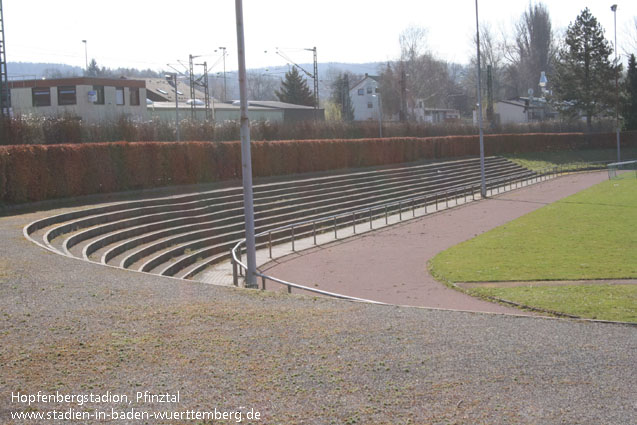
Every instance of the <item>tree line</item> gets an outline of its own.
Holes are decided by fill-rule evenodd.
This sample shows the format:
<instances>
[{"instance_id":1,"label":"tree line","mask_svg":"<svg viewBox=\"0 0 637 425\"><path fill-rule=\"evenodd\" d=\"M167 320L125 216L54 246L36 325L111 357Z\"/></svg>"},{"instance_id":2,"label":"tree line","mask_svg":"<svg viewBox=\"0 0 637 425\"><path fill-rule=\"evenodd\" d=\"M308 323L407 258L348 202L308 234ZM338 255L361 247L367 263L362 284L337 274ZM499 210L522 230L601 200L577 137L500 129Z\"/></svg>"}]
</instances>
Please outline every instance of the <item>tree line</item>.
<instances>
[{"instance_id":1,"label":"tree line","mask_svg":"<svg viewBox=\"0 0 637 425\"><path fill-rule=\"evenodd\" d=\"M584 120L590 130L593 120L614 118L617 107L625 129L637 130L637 72L634 52L630 54L626 73L619 62L614 62L614 48L604 35L604 30L588 8L584 9L568 27L563 38L556 39L547 7L542 2L528 7L514 26L513 36L497 36L487 24L480 27L480 50L482 70L483 102L487 118L493 120L493 103L502 100L528 97L543 98L558 111L562 120ZM387 62L379 71L379 77L384 116L404 121L413 120L415 107L420 104L429 108L449 108L459 110L463 116L470 116L477 101L477 67L475 58L466 66L446 62L438 58L426 48L427 31L423 28L411 26L399 35L400 55L396 60ZM330 100L343 119L352 119L345 112L351 103L346 78L351 82L351 75L340 73L332 86L333 94ZM545 87L540 87L540 78L543 74L549 82ZM630 47L637 51L637 42Z\"/></svg>"}]
</instances>

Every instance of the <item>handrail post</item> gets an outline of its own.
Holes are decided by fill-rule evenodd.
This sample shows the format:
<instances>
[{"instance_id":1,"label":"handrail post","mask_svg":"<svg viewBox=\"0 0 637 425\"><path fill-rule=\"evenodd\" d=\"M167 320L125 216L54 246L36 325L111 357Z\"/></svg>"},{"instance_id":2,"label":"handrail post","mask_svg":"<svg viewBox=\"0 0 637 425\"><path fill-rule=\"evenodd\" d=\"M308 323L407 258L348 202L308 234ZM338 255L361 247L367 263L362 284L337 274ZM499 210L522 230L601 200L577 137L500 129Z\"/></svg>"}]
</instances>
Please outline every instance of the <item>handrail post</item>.
<instances>
[{"instance_id":1,"label":"handrail post","mask_svg":"<svg viewBox=\"0 0 637 425\"><path fill-rule=\"evenodd\" d=\"M355 212L353 212L352 215L353 232L355 235L356 233L356 229L355 225L356 227L355 216Z\"/></svg>"},{"instance_id":2,"label":"handrail post","mask_svg":"<svg viewBox=\"0 0 637 425\"><path fill-rule=\"evenodd\" d=\"M270 230L269 234L269 238L268 242L269 248L269 258L272 259L272 233Z\"/></svg>"},{"instance_id":3,"label":"handrail post","mask_svg":"<svg viewBox=\"0 0 637 425\"><path fill-rule=\"evenodd\" d=\"M313 221L313 239L314 245L317 245L316 234L316 223L317 222Z\"/></svg>"},{"instance_id":4,"label":"handrail post","mask_svg":"<svg viewBox=\"0 0 637 425\"><path fill-rule=\"evenodd\" d=\"M262 276L262 288L260 289L265 290L266 288L266 277L262 275L261 278Z\"/></svg>"},{"instance_id":5,"label":"handrail post","mask_svg":"<svg viewBox=\"0 0 637 425\"><path fill-rule=\"evenodd\" d=\"M448 199L449 195L449 191L448 188L445 192L445 204L447 209L449 208Z\"/></svg>"},{"instance_id":6,"label":"handrail post","mask_svg":"<svg viewBox=\"0 0 637 425\"><path fill-rule=\"evenodd\" d=\"M428 195L425 195L424 202L424 214L427 215L427 205Z\"/></svg>"},{"instance_id":7,"label":"handrail post","mask_svg":"<svg viewBox=\"0 0 637 425\"><path fill-rule=\"evenodd\" d=\"M412 211L412 217L415 217L415 209L414 200L412 197L411 201Z\"/></svg>"},{"instance_id":8,"label":"handrail post","mask_svg":"<svg viewBox=\"0 0 637 425\"><path fill-rule=\"evenodd\" d=\"M238 252L239 262L243 261L242 260L242 257L241 248L240 246ZM239 266L239 275L242 276L243 276L243 268Z\"/></svg>"},{"instance_id":9,"label":"handrail post","mask_svg":"<svg viewBox=\"0 0 637 425\"><path fill-rule=\"evenodd\" d=\"M369 208L369 218L370 230L373 230L373 226L372 222L373 216L372 212L372 208Z\"/></svg>"},{"instance_id":10,"label":"handrail post","mask_svg":"<svg viewBox=\"0 0 637 425\"><path fill-rule=\"evenodd\" d=\"M291 236L292 250L294 253L295 249L295 237L294 226L292 226L291 229Z\"/></svg>"},{"instance_id":11,"label":"handrail post","mask_svg":"<svg viewBox=\"0 0 637 425\"><path fill-rule=\"evenodd\" d=\"M291 294L292 293L292 289L291 285L287 285L287 290L288 294Z\"/></svg>"},{"instance_id":12,"label":"handrail post","mask_svg":"<svg viewBox=\"0 0 637 425\"><path fill-rule=\"evenodd\" d=\"M387 226L388 224L388 207L386 203L384 208L385 210L385 222Z\"/></svg>"},{"instance_id":13,"label":"handrail post","mask_svg":"<svg viewBox=\"0 0 637 425\"><path fill-rule=\"evenodd\" d=\"M231 260L233 276L233 284L234 286L238 286L238 277L237 264L234 258L233 250L231 250Z\"/></svg>"},{"instance_id":14,"label":"handrail post","mask_svg":"<svg viewBox=\"0 0 637 425\"><path fill-rule=\"evenodd\" d=\"M402 201L399 201L399 221L402 221Z\"/></svg>"},{"instance_id":15,"label":"handrail post","mask_svg":"<svg viewBox=\"0 0 637 425\"><path fill-rule=\"evenodd\" d=\"M335 239L338 239L337 234L337 220L335 215L333 219L334 227L334 235Z\"/></svg>"},{"instance_id":16,"label":"handrail post","mask_svg":"<svg viewBox=\"0 0 637 425\"><path fill-rule=\"evenodd\" d=\"M436 192L435 195L435 211L438 211L438 192Z\"/></svg>"}]
</instances>

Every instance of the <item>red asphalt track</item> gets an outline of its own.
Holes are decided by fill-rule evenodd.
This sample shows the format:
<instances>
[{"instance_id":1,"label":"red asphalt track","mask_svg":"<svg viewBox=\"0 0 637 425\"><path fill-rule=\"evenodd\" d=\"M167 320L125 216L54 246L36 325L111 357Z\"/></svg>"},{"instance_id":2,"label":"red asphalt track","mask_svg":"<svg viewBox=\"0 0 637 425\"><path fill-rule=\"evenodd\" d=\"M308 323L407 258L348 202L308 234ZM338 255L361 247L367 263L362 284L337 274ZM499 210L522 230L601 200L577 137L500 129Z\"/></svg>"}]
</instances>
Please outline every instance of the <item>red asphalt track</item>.
<instances>
[{"instance_id":1,"label":"red asphalt track","mask_svg":"<svg viewBox=\"0 0 637 425\"><path fill-rule=\"evenodd\" d=\"M330 244L285 257L267 265L262 268L268 275L296 283L346 295L393 304L484 312L520 314L530 314L514 308L481 300L451 289L436 281L427 271L427 262L439 252L556 201L608 179L606 171L568 175L455 208Z\"/></svg>"}]
</instances>

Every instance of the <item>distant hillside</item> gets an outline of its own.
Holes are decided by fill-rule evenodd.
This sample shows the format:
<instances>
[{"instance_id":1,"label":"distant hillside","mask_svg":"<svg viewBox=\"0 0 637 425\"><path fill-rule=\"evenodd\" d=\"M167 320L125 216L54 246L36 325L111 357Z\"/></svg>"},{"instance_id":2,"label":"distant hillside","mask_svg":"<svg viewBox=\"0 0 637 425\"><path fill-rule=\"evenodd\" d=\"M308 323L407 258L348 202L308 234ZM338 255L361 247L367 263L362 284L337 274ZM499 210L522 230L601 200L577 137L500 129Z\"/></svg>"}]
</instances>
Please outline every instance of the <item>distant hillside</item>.
<instances>
[{"instance_id":1,"label":"distant hillside","mask_svg":"<svg viewBox=\"0 0 637 425\"><path fill-rule=\"evenodd\" d=\"M11 79L48 78L56 78L74 76L79 76L83 75L83 68L80 67L57 63L42 63L20 62L7 62L7 68L8 78Z\"/></svg>"}]
</instances>

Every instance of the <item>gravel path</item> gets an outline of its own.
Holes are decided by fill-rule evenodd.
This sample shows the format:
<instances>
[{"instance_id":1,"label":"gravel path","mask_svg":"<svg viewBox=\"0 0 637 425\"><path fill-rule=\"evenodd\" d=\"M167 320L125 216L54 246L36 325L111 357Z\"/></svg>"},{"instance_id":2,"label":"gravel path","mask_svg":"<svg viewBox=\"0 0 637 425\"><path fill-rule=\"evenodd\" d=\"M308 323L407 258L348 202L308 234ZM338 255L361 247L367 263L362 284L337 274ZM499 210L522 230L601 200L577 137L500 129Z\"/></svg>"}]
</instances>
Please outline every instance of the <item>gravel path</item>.
<instances>
[{"instance_id":1,"label":"gravel path","mask_svg":"<svg viewBox=\"0 0 637 425\"><path fill-rule=\"evenodd\" d=\"M52 409L102 411L134 409L139 411L188 410L259 410L262 420L251 423L292 424L629 424L637 424L637 401L634 390L636 380L637 329L633 327L566 320L369 305L307 296L235 289L176 280L105 267L56 255L40 248L22 238L23 225L61 210L0 218L0 423L26 423L11 420L11 411L27 411L26 406L12 401L11 394L59 393L64 394L128 394L133 404L105 403L80 406L68 403L33 403L29 410L42 413ZM136 391L180 393L180 404L135 403ZM233 421L192 421L100 421L99 423L237 423ZM52 423L44 420L27 423ZM74 423L98 423L91 420Z\"/></svg>"},{"instance_id":2,"label":"gravel path","mask_svg":"<svg viewBox=\"0 0 637 425\"><path fill-rule=\"evenodd\" d=\"M451 289L437 282L427 270L427 262L438 253L450 247L535 210L607 179L607 173L585 173L565 176L510 192L479 202L472 203L374 232L285 258L264 267L270 275L289 281L347 295L394 304L498 313L531 314L516 309L481 300Z\"/></svg>"}]
</instances>

